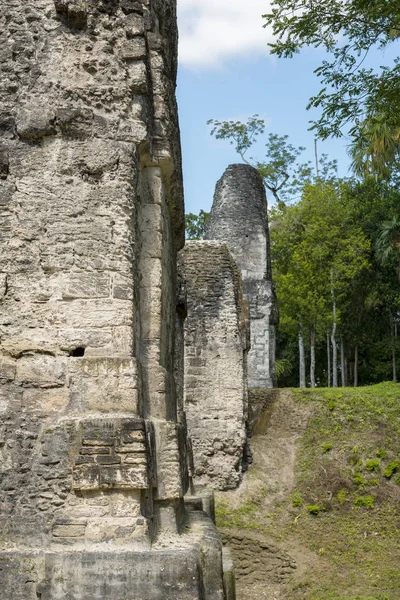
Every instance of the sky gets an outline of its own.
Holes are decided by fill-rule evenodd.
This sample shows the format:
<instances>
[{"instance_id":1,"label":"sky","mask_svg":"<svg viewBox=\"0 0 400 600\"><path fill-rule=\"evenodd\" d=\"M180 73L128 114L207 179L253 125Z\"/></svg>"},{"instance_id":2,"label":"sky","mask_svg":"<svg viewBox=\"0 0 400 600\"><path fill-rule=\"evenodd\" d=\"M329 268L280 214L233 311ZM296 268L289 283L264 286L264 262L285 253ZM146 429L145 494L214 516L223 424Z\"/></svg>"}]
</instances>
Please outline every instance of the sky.
<instances>
[{"instance_id":1,"label":"sky","mask_svg":"<svg viewBox=\"0 0 400 600\"><path fill-rule=\"evenodd\" d=\"M267 124L265 136L271 133L289 136L289 142L296 146L305 146L304 160L314 160L314 135L309 129L309 121L318 117L318 113L306 110L307 101L320 90L318 78L312 73L324 57L320 50L306 49L292 59L279 59L269 54L268 42L272 41L271 32L263 28L262 14L268 12L269 0L178 0L178 20L180 35L178 83L177 93L182 143L186 212L198 213L200 209L210 211L216 182L229 164L241 161L227 141L216 140L210 136L210 128L207 124L207 119L230 120L244 120L257 113ZM330 159L338 159L340 176L349 175L349 159L346 148L347 140L342 138L318 142L318 152L328 154ZM261 160L264 156L265 142L260 142L248 154Z\"/></svg>"}]
</instances>

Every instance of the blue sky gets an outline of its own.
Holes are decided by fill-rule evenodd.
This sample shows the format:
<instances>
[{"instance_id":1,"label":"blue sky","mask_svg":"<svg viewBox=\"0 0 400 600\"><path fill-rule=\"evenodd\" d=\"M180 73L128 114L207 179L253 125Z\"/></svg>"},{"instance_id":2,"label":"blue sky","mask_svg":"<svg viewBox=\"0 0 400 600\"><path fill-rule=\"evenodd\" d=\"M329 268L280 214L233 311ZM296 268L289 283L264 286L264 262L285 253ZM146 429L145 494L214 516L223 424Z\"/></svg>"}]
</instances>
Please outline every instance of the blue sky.
<instances>
[{"instance_id":1,"label":"blue sky","mask_svg":"<svg viewBox=\"0 0 400 600\"><path fill-rule=\"evenodd\" d=\"M262 28L261 14L268 11L269 2L262 0L178 0L180 36L180 58L177 90L182 142L186 211L198 213L199 209L210 210L216 183L229 163L241 161L229 143L211 138L206 122L209 118L244 120L256 113L266 120L267 126L265 136L270 132L289 135L289 141L296 146L305 146L304 160L314 160L314 134L308 130L310 120L319 115L306 110L307 100L320 89L319 82L312 71L321 63L323 53L309 48L292 59L279 59L270 56L267 45L271 38L271 33ZM338 160L340 175L348 174L349 160L346 149L346 139L318 142L320 152ZM263 157L264 144L259 143L249 156Z\"/></svg>"}]
</instances>

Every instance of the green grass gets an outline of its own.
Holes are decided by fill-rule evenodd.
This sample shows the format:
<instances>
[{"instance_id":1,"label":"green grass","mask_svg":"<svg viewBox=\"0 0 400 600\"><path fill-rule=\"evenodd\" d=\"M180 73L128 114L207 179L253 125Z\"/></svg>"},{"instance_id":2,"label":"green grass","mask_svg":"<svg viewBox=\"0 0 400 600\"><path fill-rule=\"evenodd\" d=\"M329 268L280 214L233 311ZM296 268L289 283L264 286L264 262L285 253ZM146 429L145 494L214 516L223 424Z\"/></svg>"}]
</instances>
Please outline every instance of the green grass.
<instances>
[{"instance_id":1,"label":"green grass","mask_svg":"<svg viewBox=\"0 0 400 600\"><path fill-rule=\"evenodd\" d=\"M400 600L400 594L400 386L391 382L363 388L293 390L297 402L312 405L312 417L301 440L295 471L296 486L288 492L286 500L268 512L263 510L263 499L269 490L262 489L258 497L251 498L233 511L223 500L217 507L217 524L222 527L232 526L264 532L278 541L284 547L289 541L307 549L324 559L324 569L316 573L307 573L306 580L286 592L291 600Z\"/></svg>"}]
</instances>

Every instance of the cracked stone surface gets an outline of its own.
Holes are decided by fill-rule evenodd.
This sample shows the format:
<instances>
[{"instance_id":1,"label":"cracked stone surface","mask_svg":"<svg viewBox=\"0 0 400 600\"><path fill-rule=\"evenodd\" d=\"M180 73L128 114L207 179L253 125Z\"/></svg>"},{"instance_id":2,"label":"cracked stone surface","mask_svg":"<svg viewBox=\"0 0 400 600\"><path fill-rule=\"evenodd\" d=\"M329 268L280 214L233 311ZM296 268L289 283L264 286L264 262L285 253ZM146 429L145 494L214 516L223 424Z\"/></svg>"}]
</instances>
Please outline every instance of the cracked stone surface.
<instances>
[{"instance_id":1,"label":"cracked stone surface","mask_svg":"<svg viewBox=\"0 0 400 600\"><path fill-rule=\"evenodd\" d=\"M187 515L182 501L189 485L186 428L178 379L183 352L182 339L175 335L183 322L177 306L176 253L184 244L184 218L179 133L175 96L177 53L176 2L172 0L0 0L0 329L0 600L145 600L220 600L224 598L221 544L211 521L198 511Z\"/></svg>"}]
</instances>

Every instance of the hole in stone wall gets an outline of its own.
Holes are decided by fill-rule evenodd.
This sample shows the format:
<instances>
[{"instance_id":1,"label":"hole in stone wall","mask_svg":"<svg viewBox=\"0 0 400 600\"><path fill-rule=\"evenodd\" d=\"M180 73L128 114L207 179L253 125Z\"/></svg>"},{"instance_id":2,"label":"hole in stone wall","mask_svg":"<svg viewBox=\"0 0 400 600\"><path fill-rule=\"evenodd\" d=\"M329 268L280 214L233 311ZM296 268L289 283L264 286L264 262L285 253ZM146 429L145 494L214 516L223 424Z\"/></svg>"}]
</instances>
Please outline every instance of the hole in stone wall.
<instances>
[{"instance_id":1,"label":"hole in stone wall","mask_svg":"<svg viewBox=\"0 0 400 600\"><path fill-rule=\"evenodd\" d=\"M69 352L69 356L76 357L83 357L85 353L85 348L83 347L77 347Z\"/></svg>"}]
</instances>

